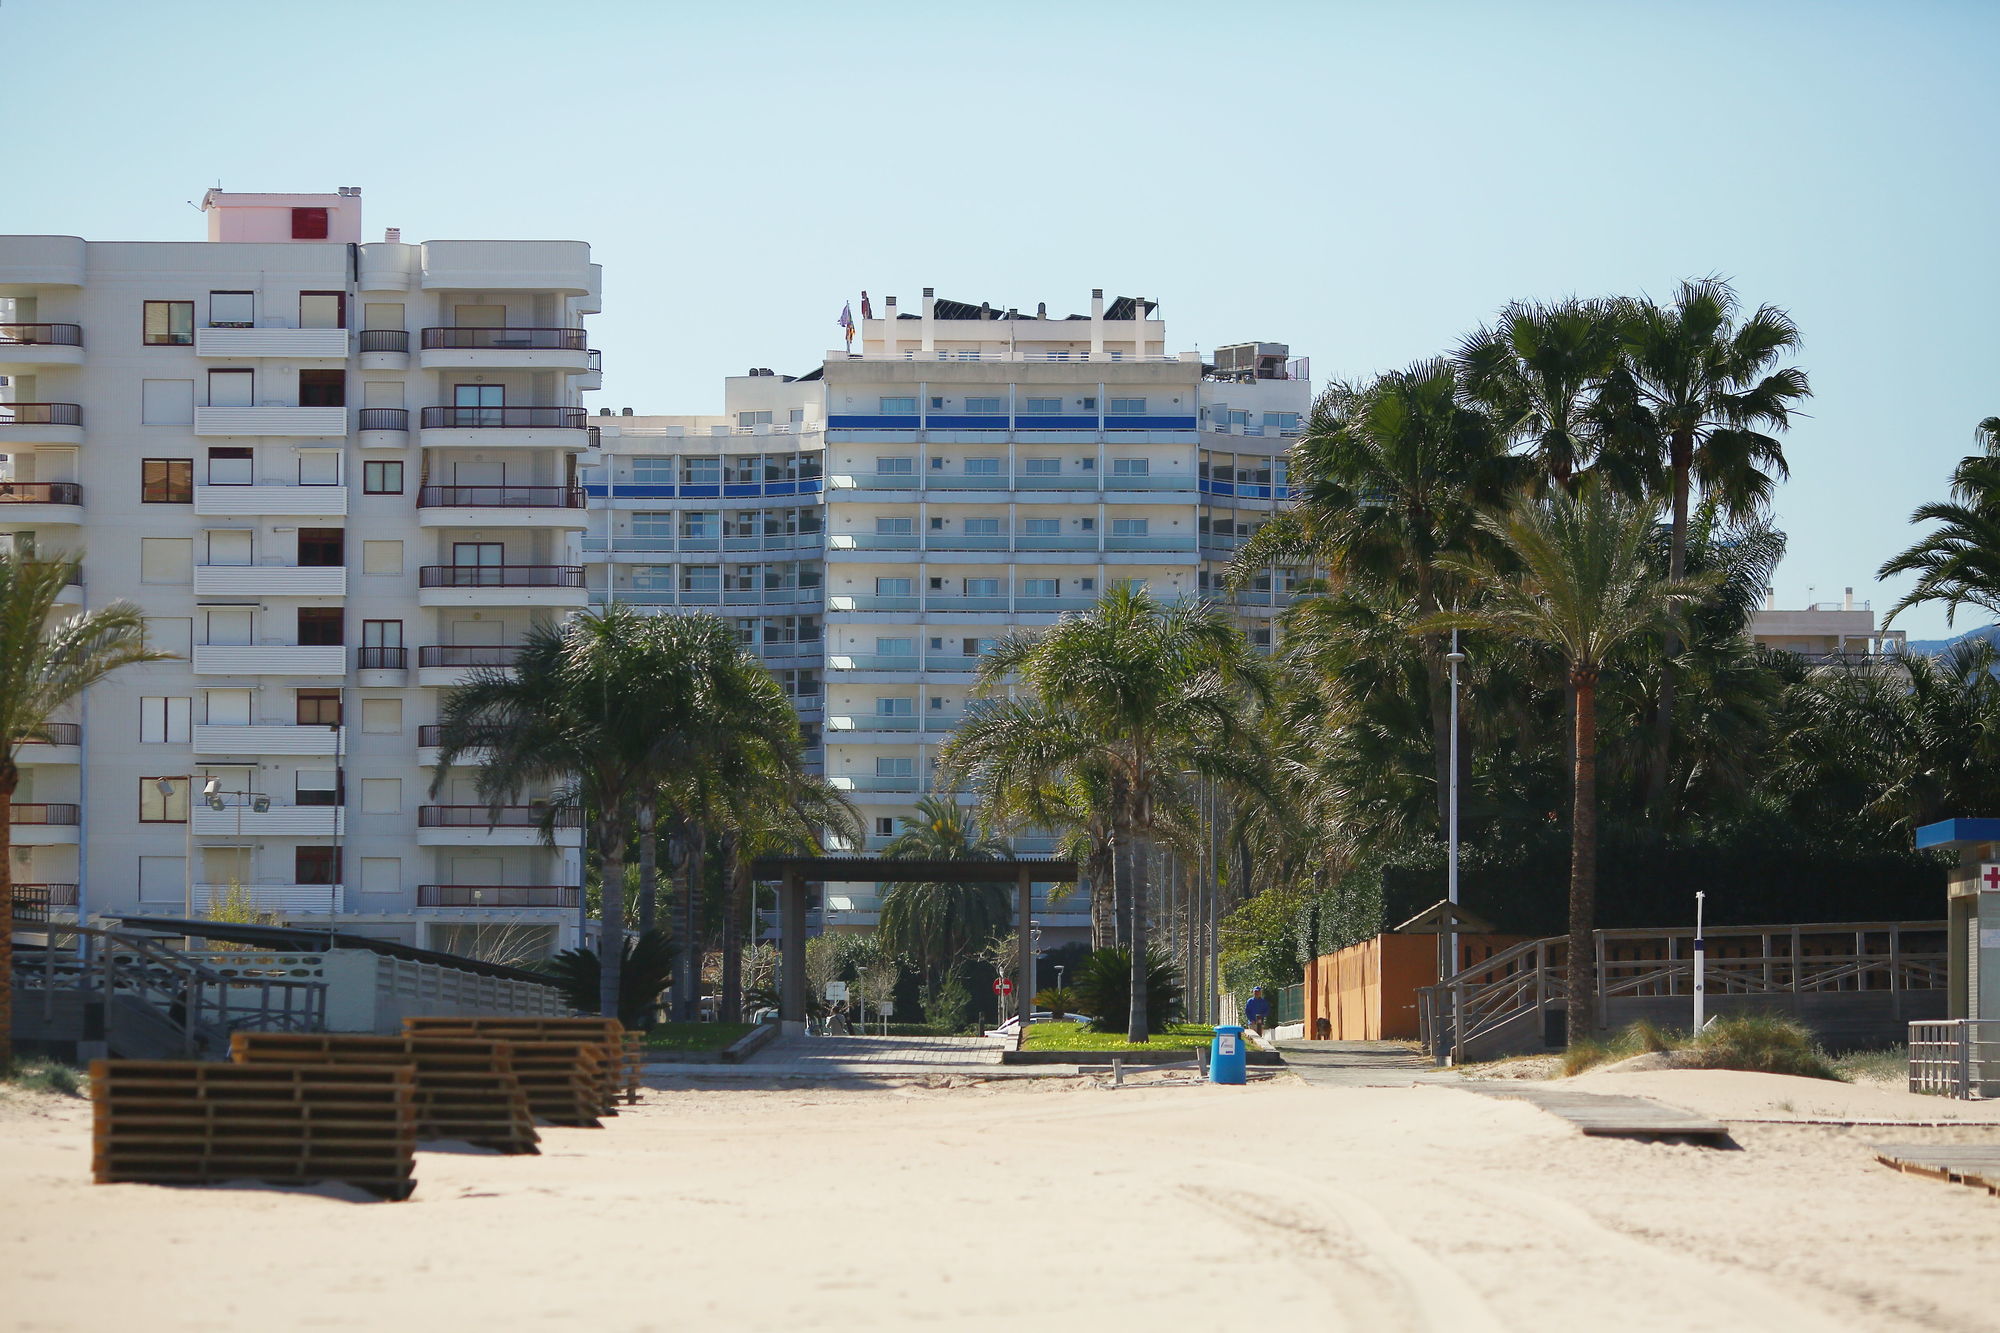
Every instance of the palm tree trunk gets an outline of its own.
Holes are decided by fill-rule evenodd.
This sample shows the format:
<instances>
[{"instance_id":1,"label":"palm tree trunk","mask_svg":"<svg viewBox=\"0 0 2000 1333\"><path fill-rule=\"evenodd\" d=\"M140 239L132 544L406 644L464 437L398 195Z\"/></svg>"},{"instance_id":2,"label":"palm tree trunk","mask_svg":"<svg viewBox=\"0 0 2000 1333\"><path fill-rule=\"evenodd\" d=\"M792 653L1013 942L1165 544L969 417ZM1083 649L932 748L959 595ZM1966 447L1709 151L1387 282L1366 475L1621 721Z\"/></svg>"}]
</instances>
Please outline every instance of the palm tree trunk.
<instances>
[{"instance_id":1,"label":"palm tree trunk","mask_svg":"<svg viewBox=\"0 0 2000 1333\"><path fill-rule=\"evenodd\" d=\"M1658 711L1654 723L1654 761L1648 777L1647 806L1657 815L1662 815L1671 767L1674 710L1677 688L1675 661L1682 647L1678 633L1669 631L1665 640ZM1693 443L1692 432L1676 432L1670 443L1670 464L1673 480L1669 543L1669 577L1676 582L1685 576Z\"/></svg>"},{"instance_id":2,"label":"palm tree trunk","mask_svg":"<svg viewBox=\"0 0 2000 1333\"><path fill-rule=\"evenodd\" d=\"M743 856L740 841L732 834L724 839L725 870L727 887L723 914L720 1002L719 1021L740 1021L742 1006L742 940L739 932L749 887L748 859Z\"/></svg>"},{"instance_id":3,"label":"palm tree trunk","mask_svg":"<svg viewBox=\"0 0 2000 1333\"><path fill-rule=\"evenodd\" d=\"M1117 938L1115 852L1114 846L1095 843L1084 865L1089 878L1091 930L1091 943L1093 950L1115 946Z\"/></svg>"},{"instance_id":4,"label":"palm tree trunk","mask_svg":"<svg viewBox=\"0 0 2000 1333\"><path fill-rule=\"evenodd\" d=\"M1132 917L1132 888L1134 877L1133 854L1133 839L1129 830L1114 832L1114 863L1113 878L1115 905L1114 936L1117 946L1129 946L1131 939Z\"/></svg>"},{"instance_id":5,"label":"palm tree trunk","mask_svg":"<svg viewBox=\"0 0 2000 1333\"><path fill-rule=\"evenodd\" d=\"M602 888L602 917L598 952L600 964L600 1015L621 1018L622 967L626 920L623 829L607 808L600 820L597 832Z\"/></svg>"},{"instance_id":6,"label":"palm tree trunk","mask_svg":"<svg viewBox=\"0 0 2000 1333\"><path fill-rule=\"evenodd\" d=\"M1131 1006L1127 1037L1128 1042L1143 1043L1149 1040L1147 1017L1148 990L1147 985L1147 953L1149 942L1147 899L1148 860L1150 855L1150 843L1136 846L1133 853L1133 881L1131 893L1131 952L1132 964L1129 997Z\"/></svg>"},{"instance_id":7,"label":"palm tree trunk","mask_svg":"<svg viewBox=\"0 0 2000 1333\"><path fill-rule=\"evenodd\" d=\"M1597 856L1595 670L1571 669L1576 698L1575 741L1566 1010L1570 1045L1593 1037L1596 1027L1596 984L1594 950L1594 908Z\"/></svg>"},{"instance_id":8,"label":"palm tree trunk","mask_svg":"<svg viewBox=\"0 0 2000 1333\"><path fill-rule=\"evenodd\" d=\"M705 877L706 833L699 825L689 824L686 835L688 840L686 890L681 903L681 927L677 934L675 953L675 974L672 992L675 1002L673 1008L675 1020L697 1021L703 955L699 935L701 920L700 906Z\"/></svg>"},{"instance_id":9,"label":"palm tree trunk","mask_svg":"<svg viewBox=\"0 0 2000 1333\"><path fill-rule=\"evenodd\" d=\"M638 848L638 931L642 936L654 930L657 910L657 837L654 805L650 800L641 804L638 813L639 829Z\"/></svg>"},{"instance_id":10,"label":"palm tree trunk","mask_svg":"<svg viewBox=\"0 0 2000 1333\"><path fill-rule=\"evenodd\" d=\"M12 925L14 906L11 854L11 805L18 781L18 773L11 759L0 755L0 1075L12 1067L13 930Z\"/></svg>"},{"instance_id":11,"label":"palm tree trunk","mask_svg":"<svg viewBox=\"0 0 2000 1333\"><path fill-rule=\"evenodd\" d=\"M1450 722L1450 688L1448 666L1443 660L1445 648L1437 636L1424 636L1420 641L1424 658L1433 743L1439 837L1448 837L1450 779L1451 775Z\"/></svg>"}]
</instances>

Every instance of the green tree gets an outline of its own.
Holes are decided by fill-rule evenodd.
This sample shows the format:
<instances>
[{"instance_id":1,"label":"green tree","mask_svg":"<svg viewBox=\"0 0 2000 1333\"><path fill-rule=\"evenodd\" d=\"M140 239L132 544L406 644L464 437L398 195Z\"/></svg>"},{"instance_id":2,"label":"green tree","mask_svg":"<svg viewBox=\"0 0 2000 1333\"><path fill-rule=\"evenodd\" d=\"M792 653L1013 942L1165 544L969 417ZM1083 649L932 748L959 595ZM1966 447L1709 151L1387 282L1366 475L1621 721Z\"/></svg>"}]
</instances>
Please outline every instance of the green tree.
<instances>
[{"instance_id":1,"label":"green tree","mask_svg":"<svg viewBox=\"0 0 2000 1333\"><path fill-rule=\"evenodd\" d=\"M79 562L70 558L27 556L13 550L0 550L0 736L7 742L0 754L0 1071L11 1067L13 964L11 923L14 912L11 842L12 803L21 778L15 755L21 743L48 740L52 715L77 698L88 687L124 666L172 659L172 655L144 647L144 620L137 606L120 600L88 614L59 615L57 597L78 578Z\"/></svg>"},{"instance_id":2,"label":"green tree","mask_svg":"<svg viewBox=\"0 0 2000 1333\"><path fill-rule=\"evenodd\" d=\"M1492 327L1481 327L1462 341L1455 354L1464 399L1488 412L1503 437L1523 450L1550 485L1567 489L1599 461L1614 469L1625 461L1616 451L1606 454L1603 448L1615 425L1601 391L1620 365L1622 345L1621 310L1616 302L1571 299L1551 304L1518 302L1506 306Z\"/></svg>"},{"instance_id":3,"label":"green tree","mask_svg":"<svg viewBox=\"0 0 2000 1333\"><path fill-rule=\"evenodd\" d=\"M1619 646L1638 636L1670 633L1681 628L1699 587L1682 580L1660 578L1649 551L1656 521L1653 509L1617 497L1607 486L1587 485L1577 494L1524 503L1504 514L1483 516L1481 522L1512 557L1504 568L1468 561L1459 566L1482 595L1478 609L1430 622L1480 630L1560 654L1575 698L1568 929L1567 1002L1571 1042L1589 1039L1595 1027L1595 972L1591 938L1595 923L1598 792L1597 689L1602 674Z\"/></svg>"},{"instance_id":4,"label":"green tree","mask_svg":"<svg viewBox=\"0 0 2000 1333\"><path fill-rule=\"evenodd\" d=\"M971 884L916 881L890 883L885 887L878 927L883 947L935 979L945 975L1012 924L1013 911L1008 892L1014 877L998 866L995 882ZM883 850L885 857L906 859L1000 861L1012 858L1007 844L984 833L971 811L962 809L949 797L929 796L919 800L917 814Z\"/></svg>"},{"instance_id":5,"label":"green tree","mask_svg":"<svg viewBox=\"0 0 2000 1333\"><path fill-rule=\"evenodd\" d=\"M1949 625L1962 605L1972 605L1991 614L2000 614L2000 416L1985 418L1974 431L1982 452L1964 457L1953 470L1950 500L1926 503L1912 513L1911 523L1934 522L1941 526L1887 562L1878 570L1878 579L1909 572L1919 575L1915 586L1894 605L1884 619L1885 626L1908 607L1935 601L1944 603Z\"/></svg>"},{"instance_id":6,"label":"green tree","mask_svg":"<svg viewBox=\"0 0 2000 1333\"><path fill-rule=\"evenodd\" d=\"M1252 718L1269 694L1267 672L1238 631L1205 603L1159 601L1144 591L1120 585L1107 592L1088 613L1065 617L1049 628L1012 633L983 657L976 689L986 702L963 722L939 755L941 771L968 774L986 807L1004 806L1014 789L1088 784L1102 795L1120 880L1129 885L1130 927L1124 934L1135 954L1145 956L1148 937L1148 868L1153 842L1164 830L1188 774L1243 789L1269 790L1264 756ZM1147 1040L1146 968L1133 969L1130 1041ZM999 699L1016 676L1027 697Z\"/></svg>"}]
</instances>

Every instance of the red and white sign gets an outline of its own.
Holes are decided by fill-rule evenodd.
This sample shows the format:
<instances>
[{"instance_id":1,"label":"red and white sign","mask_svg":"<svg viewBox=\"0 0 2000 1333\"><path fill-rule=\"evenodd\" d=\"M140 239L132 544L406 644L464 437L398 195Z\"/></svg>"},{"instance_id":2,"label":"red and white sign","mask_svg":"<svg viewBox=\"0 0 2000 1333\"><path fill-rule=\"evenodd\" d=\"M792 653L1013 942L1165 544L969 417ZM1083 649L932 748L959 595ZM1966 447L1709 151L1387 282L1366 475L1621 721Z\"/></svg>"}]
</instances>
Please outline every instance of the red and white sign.
<instances>
[{"instance_id":1,"label":"red and white sign","mask_svg":"<svg viewBox=\"0 0 2000 1333\"><path fill-rule=\"evenodd\" d=\"M1010 978L1000 977L995 979L993 986L994 993L1003 995L1010 994L1014 991L1014 983Z\"/></svg>"}]
</instances>

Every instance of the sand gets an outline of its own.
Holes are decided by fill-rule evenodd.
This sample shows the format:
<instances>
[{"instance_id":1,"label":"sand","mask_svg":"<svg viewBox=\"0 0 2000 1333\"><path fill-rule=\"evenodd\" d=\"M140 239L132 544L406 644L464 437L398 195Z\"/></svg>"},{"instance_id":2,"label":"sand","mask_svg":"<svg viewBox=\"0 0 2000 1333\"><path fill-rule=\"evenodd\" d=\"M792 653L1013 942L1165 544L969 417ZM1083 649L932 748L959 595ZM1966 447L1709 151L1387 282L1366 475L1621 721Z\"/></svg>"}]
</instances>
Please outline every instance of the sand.
<instances>
[{"instance_id":1,"label":"sand","mask_svg":"<svg viewBox=\"0 0 2000 1333\"><path fill-rule=\"evenodd\" d=\"M412 1202L368 1205L298 1191L90 1186L88 1107L41 1097L0 1102L0 1328L11 1330L574 1329L630 1331L1051 1327L1268 1330L2000 1329L1990 1274L2000 1243L2000 1203L1982 1192L1901 1175L1871 1162L1865 1143L1919 1131L1744 1124L1737 1151L1589 1139L1537 1109L1436 1086L1377 1089L1312 1088L1286 1076L1247 1087L1088 1087L1069 1080L961 1086L669 1087L597 1131L548 1129L540 1158L424 1151ZM1642 1092L1716 1114L1812 1105L1935 1111L1946 1104L1868 1089L1812 1089L1765 1075L1664 1071L1574 1079L1571 1086ZM1996 1129L1922 1131L1992 1137Z\"/></svg>"}]
</instances>

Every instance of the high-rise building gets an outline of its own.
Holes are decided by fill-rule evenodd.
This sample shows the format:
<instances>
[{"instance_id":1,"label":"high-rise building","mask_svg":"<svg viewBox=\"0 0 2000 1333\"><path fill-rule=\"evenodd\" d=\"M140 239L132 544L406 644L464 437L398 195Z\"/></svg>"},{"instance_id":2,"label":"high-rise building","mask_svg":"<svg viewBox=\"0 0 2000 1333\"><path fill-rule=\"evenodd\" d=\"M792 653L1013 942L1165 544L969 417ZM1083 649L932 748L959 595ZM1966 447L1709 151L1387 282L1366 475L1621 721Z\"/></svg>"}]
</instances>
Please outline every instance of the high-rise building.
<instances>
[{"instance_id":1,"label":"high-rise building","mask_svg":"<svg viewBox=\"0 0 2000 1333\"><path fill-rule=\"evenodd\" d=\"M61 912L202 916L224 898L289 922L325 923L433 947L531 954L575 941L579 830L566 826L545 846L534 792L490 829L469 768L454 768L432 794L438 692L481 664L504 664L524 631L587 605L576 545L586 520L575 464L588 436L580 396L598 372L581 321L599 308L600 272L583 241L362 241L360 190L325 194L206 194L206 242L99 242L64 236L0 236L0 528L17 548L84 552L79 607L129 598L146 614L149 640L177 660L126 670L91 690L48 745L24 746L14 825L14 881Z\"/></svg>"}]
</instances>

